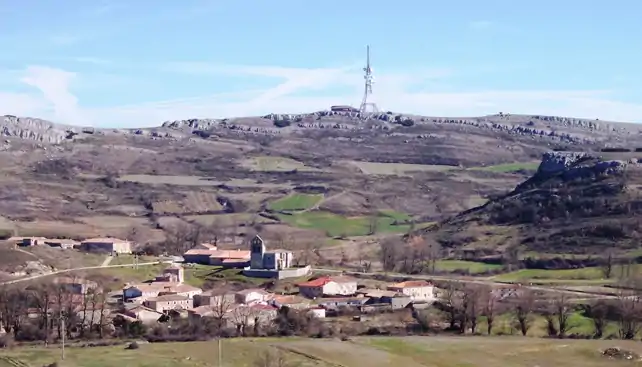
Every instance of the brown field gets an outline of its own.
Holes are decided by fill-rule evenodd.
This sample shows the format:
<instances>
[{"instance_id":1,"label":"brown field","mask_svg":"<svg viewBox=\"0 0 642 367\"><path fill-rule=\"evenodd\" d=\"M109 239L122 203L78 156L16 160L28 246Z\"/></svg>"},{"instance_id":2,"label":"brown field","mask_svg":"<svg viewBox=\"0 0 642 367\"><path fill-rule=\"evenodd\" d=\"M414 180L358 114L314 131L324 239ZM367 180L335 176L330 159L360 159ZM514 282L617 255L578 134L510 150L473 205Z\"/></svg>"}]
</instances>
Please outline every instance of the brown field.
<instances>
[{"instance_id":1,"label":"brown field","mask_svg":"<svg viewBox=\"0 0 642 367\"><path fill-rule=\"evenodd\" d=\"M578 340L553 340L513 337L386 337L371 338L360 337L345 341L326 339L267 338L261 339L223 339L221 361L228 366L253 366L266 351L276 355L281 354L289 364L304 367L359 367L364 365L378 367L400 366L417 367L423 366L446 367L472 366L481 367L509 366L514 367L554 366L567 367L583 366L590 367L638 365L640 361L621 361L605 359L600 351L613 345L642 354L642 347L639 342L630 341ZM142 344L138 350L125 350L124 345L105 347L82 348L67 347L64 366L100 367L123 366L139 367L164 366L168 367L189 366L212 366L218 363L217 346L215 341L204 342ZM59 358L59 348L38 348L20 348L6 352L0 358L0 366L39 366L51 363Z\"/></svg>"}]
</instances>

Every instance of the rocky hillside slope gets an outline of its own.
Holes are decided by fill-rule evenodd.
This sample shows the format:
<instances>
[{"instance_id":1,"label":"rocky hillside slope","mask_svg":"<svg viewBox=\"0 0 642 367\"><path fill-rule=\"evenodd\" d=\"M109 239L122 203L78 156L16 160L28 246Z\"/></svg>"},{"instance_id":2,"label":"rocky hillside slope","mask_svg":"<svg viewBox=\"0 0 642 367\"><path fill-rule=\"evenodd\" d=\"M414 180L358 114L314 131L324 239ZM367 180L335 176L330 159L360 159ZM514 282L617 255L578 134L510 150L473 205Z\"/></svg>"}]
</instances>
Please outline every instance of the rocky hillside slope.
<instances>
[{"instance_id":1,"label":"rocky hillside slope","mask_svg":"<svg viewBox=\"0 0 642 367\"><path fill-rule=\"evenodd\" d=\"M602 254L607 248L614 248L621 253L636 250L642 237L642 228L639 216L642 212L642 199L640 195L642 184L642 167L632 153L611 153L600 156L584 153L571 153L553 152L544 154L542 161L535 175L519 185L510 193L497 197L483 205L466 211L442 223L426 232L436 236L445 247L461 250L483 250L489 253L505 251L509 247L519 248L523 251L562 253Z\"/></svg>"}]
</instances>

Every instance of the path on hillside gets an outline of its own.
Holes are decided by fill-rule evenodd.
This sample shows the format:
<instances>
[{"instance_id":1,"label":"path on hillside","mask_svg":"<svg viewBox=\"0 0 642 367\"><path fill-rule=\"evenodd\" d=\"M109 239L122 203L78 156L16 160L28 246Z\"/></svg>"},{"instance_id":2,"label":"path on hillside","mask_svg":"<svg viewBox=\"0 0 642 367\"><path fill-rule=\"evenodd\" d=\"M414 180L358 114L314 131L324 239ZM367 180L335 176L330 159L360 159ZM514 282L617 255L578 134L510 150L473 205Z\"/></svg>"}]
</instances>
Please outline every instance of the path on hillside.
<instances>
[{"instance_id":1,"label":"path on hillside","mask_svg":"<svg viewBox=\"0 0 642 367\"><path fill-rule=\"evenodd\" d=\"M41 278L49 276L78 271L100 269L109 268L128 267L132 267L136 265L132 264L121 264L119 265L115 265L80 267L68 269L59 270L49 273L36 275L18 279L2 282L0 282L0 285L8 285ZM140 263L136 266L144 266L164 264L170 264L174 262L171 260L164 261L159 261Z\"/></svg>"},{"instance_id":2,"label":"path on hillside","mask_svg":"<svg viewBox=\"0 0 642 367\"><path fill-rule=\"evenodd\" d=\"M113 257L112 255L108 255L101 265L101 267L105 267L109 266L109 265L113 259Z\"/></svg>"}]
</instances>

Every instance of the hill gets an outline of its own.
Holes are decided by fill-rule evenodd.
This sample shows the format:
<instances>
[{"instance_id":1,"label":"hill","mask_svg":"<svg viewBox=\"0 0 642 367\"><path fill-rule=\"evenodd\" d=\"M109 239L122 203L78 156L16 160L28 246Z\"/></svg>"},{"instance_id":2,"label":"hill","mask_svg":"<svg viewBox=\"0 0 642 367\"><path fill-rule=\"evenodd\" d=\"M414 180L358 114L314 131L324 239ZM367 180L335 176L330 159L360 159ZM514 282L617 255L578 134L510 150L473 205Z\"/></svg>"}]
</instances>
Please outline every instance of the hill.
<instances>
[{"instance_id":1,"label":"hill","mask_svg":"<svg viewBox=\"0 0 642 367\"><path fill-rule=\"evenodd\" d=\"M407 232L411 222L423 226L477 206L514 188L534 172L537 160L550 149L598 151L606 146L642 146L637 125L549 116L499 115L465 118L428 117L385 112L363 121L344 113L324 111L300 115L270 115L259 117L167 121L154 128L106 129L61 125L40 119L6 116L0 118L4 141L0 148L0 203L2 235L35 235L81 239L96 236L127 237L141 243L161 242L177 225L202 225L229 242L239 242L245 232L261 232L269 241L290 242L298 246L307 243L335 246L340 239L365 236ZM339 256L344 247L336 247L329 256Z\"/></svg>"},{"instance_id":2,"label":"hill","mask_svg":"<svg viewBox=\"0 0 642 367\"><path fill-rule=\"evenodd\" d=\"M605 153L601 155L568 152L545 153L536 173L507 194L498 196L483 205L463 212L425 231L435 235L444 246L458 250L479 251L489 254L504 252L508 249L518 247L525 252L605 255L605 250L612 249L621 254L635 254L642 236L639 215L642 211L640 192L642 181L642 167L632 153Z\"/></svg>"}]
</instances>

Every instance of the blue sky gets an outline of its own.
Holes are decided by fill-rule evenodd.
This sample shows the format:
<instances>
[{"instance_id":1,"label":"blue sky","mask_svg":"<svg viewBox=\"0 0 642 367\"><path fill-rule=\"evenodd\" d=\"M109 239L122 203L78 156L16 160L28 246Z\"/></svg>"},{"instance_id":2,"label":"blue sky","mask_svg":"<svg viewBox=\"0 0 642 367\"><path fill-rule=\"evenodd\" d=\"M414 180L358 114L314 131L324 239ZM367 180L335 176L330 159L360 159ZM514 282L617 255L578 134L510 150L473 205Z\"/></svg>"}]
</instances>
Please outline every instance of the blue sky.
<instances>
[{"instance_id":1,"label":"blue sky","mask_svg":"<svg viewBox=\"0 0 642 367\"><path fill-rule=\"evenodd\" d=\"M354 0L313 2L289 0L80 1L0 0L0 114L28 115L68 124L119 127L153 126L169 120L197 117L220 117L307 112L328 108L331 104L359 104L362 85L361 67L364 61L366 43L371 45L375 77L374 100L382 109L433 116L474 116L502 112L561 115L623 121L642 121L642 75L639 71L642 3L629 0L590 2L577 0L524 2L503 0L417 1Z\"/></svg>"}]
</instances>

